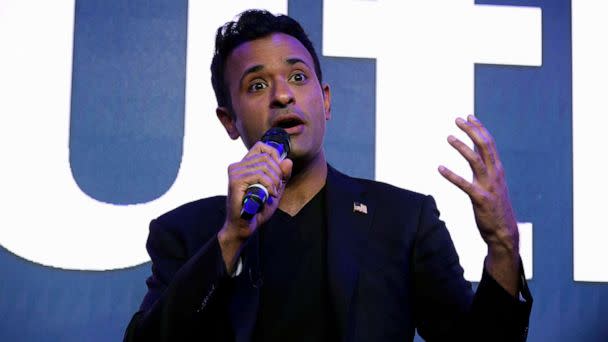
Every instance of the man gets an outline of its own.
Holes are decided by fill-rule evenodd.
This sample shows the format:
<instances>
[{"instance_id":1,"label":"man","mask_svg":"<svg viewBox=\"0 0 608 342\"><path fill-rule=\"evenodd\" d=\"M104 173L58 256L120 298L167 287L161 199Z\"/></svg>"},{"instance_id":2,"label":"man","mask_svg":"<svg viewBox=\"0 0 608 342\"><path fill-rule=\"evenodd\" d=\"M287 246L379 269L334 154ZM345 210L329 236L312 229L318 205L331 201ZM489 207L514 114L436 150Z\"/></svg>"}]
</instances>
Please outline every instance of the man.
<instances>
[{"instance_id":1,"label":"man","mask_svg":"<svg viewBox=\"0 0 608 342\"><path fill-rule=\"evenodd\" d=\"M470 164L475 177L471 183L441 166L439 172L471 197L478 228L488 248L483 277L475 295L463 276L453 244L432 198L377 182L348 177L328 166L323 149L325 122L331 115L330 86L324 83L316 52L299 24L287 16L275 16L265 11L249 11L218 29L212 69L212 80L218 103L216 113L231 139L241 138L248 150L243 159L229 166L228 196L209 198L186 204L152 221L147 246L152 262L152 274L147 282L149 290L126 331L125 341L338 341L412 341L415 329L428 341L464 340L505 341L525 340L531 303L518 253L518 232L500 162L491 135L474 116L455 121L474 142L474 151L451 135L447 140ZM271 196L263 210L248 221L240 217L243 196L251 184L263 184ZM287 158L281 161L276 150L258 140L271 127L283 127L291 137L291 150Z\"/></svg>"}]
</instances>

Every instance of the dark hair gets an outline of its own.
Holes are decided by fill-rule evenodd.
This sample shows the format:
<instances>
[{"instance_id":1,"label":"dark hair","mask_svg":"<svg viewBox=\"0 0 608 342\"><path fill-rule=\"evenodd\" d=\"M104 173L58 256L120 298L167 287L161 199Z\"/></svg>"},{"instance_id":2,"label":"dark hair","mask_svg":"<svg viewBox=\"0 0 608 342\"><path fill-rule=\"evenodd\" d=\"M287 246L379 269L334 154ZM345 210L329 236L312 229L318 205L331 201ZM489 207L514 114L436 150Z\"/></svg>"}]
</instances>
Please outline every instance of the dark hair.
<instances>
[{"instance_id":1,"label":"dark hair","mask_svg":"<svg viewBox=\"0 0 608 342\"><path fill-rule=\"evenodd\" d=\"M236 47L243 43L264 37L273 33L283 33L291 36L295 38L306 48L313 58L315 70L319 82L322 82L322 74L318 57L312 43L299 23L290 17L285 15L280 15L276 16L265 10L254 10L246 10L240 14L237 21L231 21L218 28L216 35L214 56L211 65L211 80L218 104L218 106L224 106L231 107L231 100L224 76L225 70L225 64L228 56Z\"/></svg>"}]
</instances>

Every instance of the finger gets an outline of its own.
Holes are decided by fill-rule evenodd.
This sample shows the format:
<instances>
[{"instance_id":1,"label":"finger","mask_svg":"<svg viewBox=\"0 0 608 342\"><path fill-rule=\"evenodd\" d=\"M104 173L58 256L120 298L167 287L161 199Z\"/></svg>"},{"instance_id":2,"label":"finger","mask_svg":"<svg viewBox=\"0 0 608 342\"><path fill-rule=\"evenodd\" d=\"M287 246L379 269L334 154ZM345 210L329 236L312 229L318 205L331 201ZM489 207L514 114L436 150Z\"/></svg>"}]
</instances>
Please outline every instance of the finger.
<instances>
[{"instance_id":1,"label":"finger","mask_svg":"<svg viewBox=\"0 0 608 342\"><path fill-rule=\"evenodd\" d=\"M271 156L277 163L280 162L280 156L278 155L278 151L274 148L260 141L257 142L257 143L253 145L246 155L244 159L253 155L260 154L267 154Z\"/></svg>"},{"instance_id":2,"label":"finger","mask_svg":"<svg viewBox=\"0 0 608 342\"><path fill-rule=\"evenodd\" d=\"M292 160L287 158L281 162L281 168L283 172L283 177L280 182L279 189L278 187L279 196L282 194L291 176L291 175L293 164Z\"/></svg>"},{"instance_id":3,"label":"finger","mask_svg":"<svg viewBox=\"0 0 608 342\"><path fill-rule=\"evenodd\" d=\"M261 154L259 155L252 156L246 159L241 162L235 164L232 171L236 175L247 172L250 170L262 170L270 176L279 180L283 178L283 173L280 167L272 157L266 154Z\"/></svg>"},{"instance_id":4,"label":"finger","mask_svg":"<svg viewBox=\"0 0 608 342\"><path fill-rule=\"evenodd\" d=\"M487 129L477 117L473 115L468 115L467 120L470 123L476 128L478 133L482 136L487 145L487 160L494 166L499 160L495 142L495 140Z\"/></svg>"},{"instance_id":5,"label":"finger","mask_svg":"<svg viewBox=\"0 0 608 342\"><path fill-rule=\"evenodd\" d=\"M467 121L459 117L456 121L457 126L463 130L470 137L474 144L474 148L480 155L489 172L493 172L496 166L498 160L497 159L496 151L494 141L492 137L482 123L472 115L468 115Z\"/></svg>"},{"instance_id":6,"label":"finger","mask_svg":"<svg viewBox=\"0 0 608 342\"><path fill-rule=\"evenodd\" d=\"M260 184L264 186L268 191L269 195L276 196L278 195L278 188L280 183L270 178L266 174L259 170L255 170L241 175L238 178L239 188L239 192L244 194L249 186L256 184Z\"/></svg>"},{"instance_id":7,"label":"finger","mask_svg":"<svg viewBox=\"0 0 608 342\"><path fill-rule=\"evenodd\" d=\"M482 205L488 202L489 194L484 189L477 185L473 183L469 182L460 176L456 174L444 166L439 166L438 170L442 176L455 185L468 195L471 201L475 205Z\"/></svg>"},{"instance_id":8,"label":"finger","mask_svg":"<svg viewBox=\"0 0 608 342\"><path fill-rule=\"evenodd\" d=\"M285 184L290 179L292 172L293 166L293 162L291 159L287 158L280 162L280 167L283 174L283 176L282 180Z\"/></svg>"},{"instance_id":9,"label":"finger","mask_svg":"<svg viewBox=\"0 0 608 342\"><path fill-rule=\"evenodd\" d=\"M245 173L252 170L262 170L270 176L274 178L281 179L282 177L282 172L278 164L268 155L263 154L255 156L237 163L232 164L229 170L231 174L236 175L240 174Z\"/></svg>"},{"instance_id":10,"label":"finger","mask_svg":"<svg viewBox=\"0 0 608 342\"><path fill-rule=\"evenodd\" d=\"M293 165L292 159L287 158L281 161L280 165L283 175L279 187L278 196L270 196L268 199L267 206L265 206L263 211L259 213L260 217L267 217L275 210L279 203L282 195L287 184L291 176Z\"/></svg>"},{"instance_id":11,"label":"finger","mask_svg":"<svg viewBox=\"0 0 608 342\"><path fill-rule=\"evenodd\" d=\"M455 137L451 135L447 139L450 145L456 149L468 162L476 178L484 178L487 174L487 169L480 156L477 152L473 151L470 147Z\"/></svg>"},{"instance_id":12,"label":"finger","mask_svg":"<svg viewBox=\"0 0 608 342\"><path fill-rule=\"evenodd\" d=\"M259 163L263 161L266 161L276 174L281 175L281 171L279 166L280 158L276 149L261 142L258 142L251 148L242 160L242 162L246 165Z\"/></svg>"},{"instance_id":13,"label":"finger","mask_svg":"<svg viewBox=\"0 0 608 342\"><path fill-rule=\"evenodd\" d=\"M489 142L489 146L492 148L495 148L495 143L493 138L487 129L479 119L474 115L471 114L467 116L467 121L477 129L479 133L483 136L485 140Z\"/></svg>"},{"instance_id":14,"label":"finger","mask_svg":"<svg viewBox=\"0 0 608 342\"><path fill-rule=\"evenodd\" d=\"M494 168L495 159L493 154L491 152L491 145L486 136L482 133L478 127L472 123L461 118L456 118L456 125L471 138L475 146L475 150L478 151L481 158L484 163L490 170Z\"/></svg>"},{"instance_id":15,"label":"finger","mask_svg":"<svg viewBox=\"0 0 608 342\"><path fill-rule=\"evenodd\" d=\"M445 178L464 192L471 198L475 197L477 194L477 190L474 185L455 173L444 166L439 166L438 169L439 173Z\"/></svg>"},{"instance_id":16,"label":"finger","mask_svg":"<svg viewBox=\"0 0 608 342\"><path fill-rule=\"evenodd\" d=\"M238 188L244 191L250 185L258 183L255 178L252 181L252 175L263 175L267 180L268 178L267 184L259 183L265 186L271 195L276 195L278 186L279 186L282 178L264 163L249 165L243 165L238 163L230 166L229 169L229 176L231 184L239 183L240 184L244 183L244 185Z\"/></svg>"},{"instance_id":17,"label":"finger","mask_svg":"<svg viewBox=\"0 0 608 342\"><path fill-rule=\"evenodd\" d=\"M501 177L504 177L504 169L501 161L499 155L495 140L488 130L483 125L479 119L473 115L469 115L469 119L474 125L478 126L486 137L486 139L489 143L488 148L489 156L491 163L491 171Z\"/></svg>"}]
</instances>

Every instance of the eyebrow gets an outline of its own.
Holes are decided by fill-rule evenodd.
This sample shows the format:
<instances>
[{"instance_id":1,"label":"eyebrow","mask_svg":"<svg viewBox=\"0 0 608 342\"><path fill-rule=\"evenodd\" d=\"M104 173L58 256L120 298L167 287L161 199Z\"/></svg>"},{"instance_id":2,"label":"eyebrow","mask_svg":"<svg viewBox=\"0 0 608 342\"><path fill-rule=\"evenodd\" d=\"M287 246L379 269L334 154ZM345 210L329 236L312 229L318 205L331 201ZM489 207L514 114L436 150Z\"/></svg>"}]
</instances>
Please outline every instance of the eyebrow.
<instances>
[{"instance_id":1,"label":"eyebrow","mask_svg":"<svg viewBox=\"0 0 608 342\"><path fill-rule=\"evenodd\" d=\"M299 58L293 57L295 58L289 58L285 61L290 65L294 65L298 63L301 63L305 65L310 69L310 66L303 60Z\"/></svg>"},{"instance_id":2,"label":"eyebrow","mask_svg":"<svg viewBox=\"0 0 608 342\"><path fill-rule=\"evenodd\" d=\"M242 75L239 81L239 85L243 83L243 81L247 75L253 73L263 70L264 66L262 65L254 65L254 66L247 68Z\"/></svg>"},{"instance_id":3,"label":"eyebrow","mask_svg":"<svg viewBox=\"0 0 608 342\"><path fill-rule=\"evenodd\" d=\"M243 81L248 74L254 73L260 71L264 69L264 65L255 65L246 69L243 73L240 79L239 84L242 84ZM310 69L310 66L303 60L299 58L295 57L293 58L289 58L285 60L286 63L290 65L294 65L298 63L301 63L305 65Z\"/></svg>"}]
</instances>

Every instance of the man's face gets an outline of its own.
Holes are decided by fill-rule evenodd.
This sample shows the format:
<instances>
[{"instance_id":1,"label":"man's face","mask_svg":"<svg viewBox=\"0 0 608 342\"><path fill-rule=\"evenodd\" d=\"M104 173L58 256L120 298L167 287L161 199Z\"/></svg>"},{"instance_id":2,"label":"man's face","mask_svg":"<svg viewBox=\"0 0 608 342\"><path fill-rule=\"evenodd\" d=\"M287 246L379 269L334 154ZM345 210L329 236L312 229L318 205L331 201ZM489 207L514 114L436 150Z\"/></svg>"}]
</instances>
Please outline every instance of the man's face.
<instances>
[{"instance_id":1,"label":"man's face","mask_svg":"<svg viewBox=\"0 0 608 342\"><path fill-rule=\"evenodd\" d=\"M231 52L226 63L225 79L232 103L232 113L225 107L217 108L217 115L233 140L240 136L248 149L259 140L266 130L274 126L282 127L290 134L291 142L290 158L297 160L311 160L321 151L325 128L325 121L330 118L330 94L328 85L321 86L314 71L314 62L311 55L296 38L282 33L275 33L268 36L241 44Z\"/></svg>"}]
</instances>

